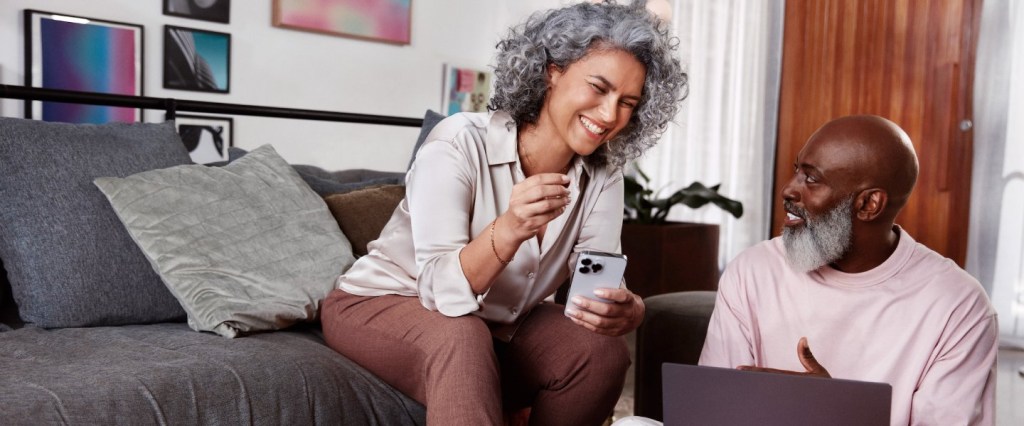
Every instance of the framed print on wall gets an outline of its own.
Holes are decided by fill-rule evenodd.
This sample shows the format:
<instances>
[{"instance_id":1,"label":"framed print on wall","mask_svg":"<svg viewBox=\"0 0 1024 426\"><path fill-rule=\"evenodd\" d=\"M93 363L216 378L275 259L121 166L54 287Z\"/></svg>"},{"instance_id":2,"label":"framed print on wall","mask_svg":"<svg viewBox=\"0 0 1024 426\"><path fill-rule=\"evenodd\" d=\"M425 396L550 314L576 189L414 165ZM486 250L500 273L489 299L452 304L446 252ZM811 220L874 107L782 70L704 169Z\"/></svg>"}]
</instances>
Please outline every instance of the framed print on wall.
<instances>
[{"instance_id":1,"label":"framed print on wall","mask_svg":"<svg viewBox=\"0 0 1024 426\"><path fill-rule=\"evenodd\" d=\"M34 87L127 95L143 95L143 27L139 25L59 14L34 10L25 10L25 86ZM77 123L135 122L141 120L143 112L139 109L50 102L26 101L25 116L44 120Z\"/></svg>"},{"instance_id":2,"label":"framed print on wall","mask_svg":"<svg viewBox=\"0 0 1024 426\"><path fill-rule=\"evenodd\" d=\"M163 0L163 14L167 15L214 22L225 23L229 23L230 13L230 0Z\"/></svg>"},{"instance_id":3,"label":"framed print on wall","mask_svg":"<svg viewBox=\"0 0 1024 426\"><path fill-rule=\"evenodd\" d=\"M228 93L230 88L230 34L196 29L166 25L164 32L164 59L163 88L224 93Z\"/></svg>"},{"instance_id":4,"label":"framed print on wall","mask_svg":"<svg viewBox=\"0 0 1024 426\"><path fill-rule=\"evenodd\" d=\"M442 104L442 112L446 115L451 115L460 112L486 112L489 99L492 75L485 71L456 67L445 64L444 69L444 78Z\"/></svg>"},{"instance_id":5,"label":"framed print on wall","mask_svg":"<svg viewBox=\"0 0 1024 426\"><path fill-rule=\"evenodd\" d=\"M190 115L177 114L175 118L175 126L194 163L204 164L229 160L228 151L233 144L232 135L233 119L228 117Z\"/></svg>"},{"instance_id":6,"label":"framed print on wall","mask_svg":"<svg viewBox=\"0 0 1024 426\"><path fill-rule=\"evenodd\" d=\"M411 0L273 0L273 26L282 27L403 45L410 44L411 14Z\"/></svg>"}]
</instances>

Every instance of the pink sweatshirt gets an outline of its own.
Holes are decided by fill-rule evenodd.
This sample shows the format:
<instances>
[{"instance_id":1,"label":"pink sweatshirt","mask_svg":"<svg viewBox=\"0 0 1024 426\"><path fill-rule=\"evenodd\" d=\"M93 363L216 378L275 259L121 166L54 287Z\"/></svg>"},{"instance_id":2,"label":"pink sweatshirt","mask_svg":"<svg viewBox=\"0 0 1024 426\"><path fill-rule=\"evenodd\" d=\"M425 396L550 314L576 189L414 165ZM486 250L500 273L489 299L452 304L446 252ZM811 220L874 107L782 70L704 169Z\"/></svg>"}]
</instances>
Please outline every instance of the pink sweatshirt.
<instances>
[{"instance_id":1,"label":"pink sweatshirt","mask_svg":"<svg viewBox=\"0 0 1024 426\"><path fill-rule=\"evenodd\" d=\"M897 226L900 237L896 250L883 264L867 272L851 274L824 267L810 273L797 273L788 266L781 237L766 241L741 253L724 271L699 364L732 368L743 364L805 372L797 356L797 341L805 336L814 355L834 378L891 383L893 390L891 425L944 425L993 424L995 376L998 331L995 313L981 285L953 262L918 243Z\"/></svg>"}]
</instances>

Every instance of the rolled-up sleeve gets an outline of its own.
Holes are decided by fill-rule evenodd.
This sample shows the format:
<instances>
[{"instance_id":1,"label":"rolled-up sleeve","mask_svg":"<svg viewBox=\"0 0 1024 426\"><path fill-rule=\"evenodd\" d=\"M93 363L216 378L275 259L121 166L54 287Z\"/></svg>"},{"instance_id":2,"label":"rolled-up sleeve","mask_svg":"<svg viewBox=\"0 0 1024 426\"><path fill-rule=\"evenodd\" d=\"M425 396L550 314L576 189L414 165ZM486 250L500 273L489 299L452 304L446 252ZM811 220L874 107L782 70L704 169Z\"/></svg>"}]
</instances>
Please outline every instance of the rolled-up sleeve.
<instances>
[{"instance_id":1,"label":"rolled-up sleeve","mask_svg":"<svg viewBox=\"0 0 1024 426\"><path fill-rule=\"evenodd\" d=\"M461 250L471 240L470 221L473 210L474 178L475 161L471 161L458 145L448 141L439 140L424 144L418 153L415 163L407 179L407 198L413 238L415 245L415 259L418 270L417 281L421 303L428 309L436 310L447 316L461 316L479 309L479 304L463 271L459 256Z\"/></svg>"}]
</instances>

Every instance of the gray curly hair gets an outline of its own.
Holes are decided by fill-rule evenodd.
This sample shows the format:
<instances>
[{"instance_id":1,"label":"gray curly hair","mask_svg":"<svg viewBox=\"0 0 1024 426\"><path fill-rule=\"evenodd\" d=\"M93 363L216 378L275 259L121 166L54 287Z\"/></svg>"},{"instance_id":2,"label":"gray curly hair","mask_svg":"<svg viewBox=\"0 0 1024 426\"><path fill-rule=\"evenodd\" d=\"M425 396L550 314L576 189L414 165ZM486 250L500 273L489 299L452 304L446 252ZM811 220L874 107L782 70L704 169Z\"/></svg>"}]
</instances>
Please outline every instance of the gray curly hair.
<instances>
[{"instance_id":1,"label":"gray curly hair","mask_svg":"<svg viewBox=\"0 0 1024 426\"><path fill-rule=\"evenodd\" d=\"M596 166L612 165L620 166L636 158L655 144L679 109L681 101L686 97L687 77L674 53L679 41L668 34L667 25L645 9L646 0L638 0L629 5L623 5L608 0L598 4L586 2L533 14L525 23L510 29L507 37L498 43L495 68L495 92L487 108L493 110L503 110L510 114L515 126L536 124L548 89L547 66L552 63L561 70L583 58L594 49L618 49L632 54L647 70L640 101L629 122L619 134L587 157L587 161Z\"/></svg>"}]
</instances>

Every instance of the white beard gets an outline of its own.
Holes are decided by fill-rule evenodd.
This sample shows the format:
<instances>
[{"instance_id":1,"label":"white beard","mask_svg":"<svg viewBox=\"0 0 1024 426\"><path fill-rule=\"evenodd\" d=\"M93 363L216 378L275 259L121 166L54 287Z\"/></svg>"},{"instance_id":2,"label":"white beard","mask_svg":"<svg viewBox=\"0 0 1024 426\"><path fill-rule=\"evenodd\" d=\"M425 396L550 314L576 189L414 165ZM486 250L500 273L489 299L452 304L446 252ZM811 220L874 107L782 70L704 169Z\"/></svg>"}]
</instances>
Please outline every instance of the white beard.
<instances>
[{"instance_id":1,"label":"white beard","mask_svg":"<svg viewBox=\"0 0 1024 426\"><path fill-rule=\"evenodd\" d=\"M782 235L788 262L793 269L803 273L812 271L841 259L849 250L852 239L852 215L853 197L852 195L818 218L808 217L807 212L793 206L787 206L804 218L805 223L798 228L784 227Z\"/></svg>"}]
</instances>

